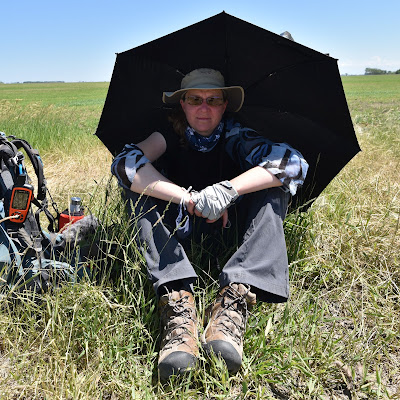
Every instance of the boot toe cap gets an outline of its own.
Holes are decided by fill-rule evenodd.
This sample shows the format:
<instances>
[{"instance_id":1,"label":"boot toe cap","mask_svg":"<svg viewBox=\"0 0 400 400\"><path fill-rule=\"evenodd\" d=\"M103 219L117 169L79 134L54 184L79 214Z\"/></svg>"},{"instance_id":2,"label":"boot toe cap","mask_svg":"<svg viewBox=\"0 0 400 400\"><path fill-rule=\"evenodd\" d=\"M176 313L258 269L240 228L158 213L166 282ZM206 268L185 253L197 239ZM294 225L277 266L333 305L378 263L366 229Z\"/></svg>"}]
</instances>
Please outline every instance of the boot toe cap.
<instances>
[{"instance_id":1,"label":"boot toe cap","mask_svg":"<svg viewBox=\"0 0 400 400\"><path fill-rule=\"evenodd\" d=\"M177 351L173 352L163 359L158 365L160 380L164 382L168 380L170 376L183 374L194 367L196 365L197 359L194 355L183 351Z\"/></svg>"},{"instance_id":2,"label":"boot toe cap","mask_svg":"<svg viewBox=\"0 0 400 400\"><path fill-rule=\"evenodd\" d=\"M229 372L236 373L240 369L242 362L242 358L238 352L231 343L223 340L216 340L203 344L203 348L208 354L213 353L217 356L223 358L228 368Z\"/></svg>"}]
</instances>

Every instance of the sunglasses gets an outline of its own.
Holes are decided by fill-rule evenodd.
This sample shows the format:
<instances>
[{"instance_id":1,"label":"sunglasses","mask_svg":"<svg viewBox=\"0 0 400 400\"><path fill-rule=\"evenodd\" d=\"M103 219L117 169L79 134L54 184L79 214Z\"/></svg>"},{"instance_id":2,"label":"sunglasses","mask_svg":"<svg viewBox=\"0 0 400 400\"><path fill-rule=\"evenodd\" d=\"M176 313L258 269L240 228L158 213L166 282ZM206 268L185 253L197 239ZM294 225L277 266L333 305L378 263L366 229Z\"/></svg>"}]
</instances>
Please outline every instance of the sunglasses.
<instances>
[{"instance_id":1,"label":"sunglasses","mask_svg":"<svg viewBox=\"0 0 400 400\"><path fill-rule=\"evenodd\" d=\"M192 96L187 96L186 95L185 100L189 105L196 106L200 106L203 102L205 100L208 106L220 106L224 104L225 100L221 97L216 97L214 96L203 99L202 97L191 95Z\"/></svg>"}]
</instances>

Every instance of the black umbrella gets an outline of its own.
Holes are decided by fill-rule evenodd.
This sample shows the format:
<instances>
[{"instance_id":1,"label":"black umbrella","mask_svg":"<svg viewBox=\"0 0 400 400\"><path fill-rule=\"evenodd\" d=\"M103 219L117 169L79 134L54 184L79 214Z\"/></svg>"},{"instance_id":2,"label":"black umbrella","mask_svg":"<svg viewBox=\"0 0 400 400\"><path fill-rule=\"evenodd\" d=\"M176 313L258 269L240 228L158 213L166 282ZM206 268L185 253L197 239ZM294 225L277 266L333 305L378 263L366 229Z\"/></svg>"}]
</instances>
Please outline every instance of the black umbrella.
<instances>
[{"instance_id":1,"label":"black umbrella","mask_svg":"<svg viewBox=\"0 0 400 400\"><path fill-rule=\"evenodd\" d=\"M162 130L166 126L168 109L162 102L162 91L174 91L179 88L183 76L194 69L204 67L219 70L225 77L226 85L241 85L245 90L245 101L242 109L236 116L241 123L256 130L275 142L286 142L301 151L311 167L304 186L296 196L298 205L316 197L360 149L354 131L337 66L337 60L278 35L229 15L224 12L215 16L125 52L118 54L105 104L96 134L113 154L118 153L125 144L142 140L155 130Z\"/></svg>"}]
</instances>

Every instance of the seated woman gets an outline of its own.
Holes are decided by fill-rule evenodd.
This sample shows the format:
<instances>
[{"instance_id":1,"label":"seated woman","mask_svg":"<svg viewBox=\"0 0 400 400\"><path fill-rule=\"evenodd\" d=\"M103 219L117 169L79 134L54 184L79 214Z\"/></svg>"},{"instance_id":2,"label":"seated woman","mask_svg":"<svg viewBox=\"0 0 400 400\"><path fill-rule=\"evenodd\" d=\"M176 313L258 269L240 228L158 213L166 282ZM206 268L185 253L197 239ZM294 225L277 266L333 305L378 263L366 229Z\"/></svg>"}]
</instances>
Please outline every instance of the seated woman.
<instances>
[{"instance_id":1,"label":"seated woman","mask_svg":"<svg viewBox=\"0 0 400 400\"><path fill-rule=\"evenodd\" d=\"M212 352L224 359L230 372L236 372L242 364L243 342L249 311L256 301L283 302L289 297L288 265L283 226L289 199L304 181L308 166L300 153L285 143L273 143L250 129L243 127L226 114L239 111L244 101L244 89L238 86L226 87L223 76L216 70L204 68L192 71L182 79L181 89L163 94L163 102L177 105L170 130L165 132L155 132L142 142L125 146L123 151L113 160L112 171L126 192L130 210L135 219L136 236L147 265L148 276L159 299L162 329L162 338L158 364L161 381L194 367L198 356L198 320L193 295L193 283L197 277L194 269L185 252L184 238L193 234L191 229L193 224L202 231L218 223L238 230L239 240L238 248L224 266L219 276L220 292L206 312L207 324L201 336L201 343L206 352ZM236 224L229 224L229 218L234 214L238 216ZM162 169L154 168L156 160L161 161ZM170 202L180 205L175 208Z\"/></svg>"}]
</instances>

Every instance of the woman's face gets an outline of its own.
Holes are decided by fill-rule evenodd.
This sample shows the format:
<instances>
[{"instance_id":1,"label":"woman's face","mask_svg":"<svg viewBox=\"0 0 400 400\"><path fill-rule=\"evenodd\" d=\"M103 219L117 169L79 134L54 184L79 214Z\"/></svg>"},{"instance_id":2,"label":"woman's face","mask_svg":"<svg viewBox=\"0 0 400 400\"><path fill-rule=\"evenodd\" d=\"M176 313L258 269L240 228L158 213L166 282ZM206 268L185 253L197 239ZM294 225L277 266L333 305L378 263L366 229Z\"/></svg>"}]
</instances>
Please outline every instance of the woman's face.
<instances>
[{"instance_id":1,"label":"woman's face","mask_svg":"<svg viewBox=\"0 0 400 400\"><path fill-rule=\"evenodd\" d=\"M189 124L196 132L203 136L209 136L219 124L225 111L227 104L226 100L222 105L214 106L207 105L206 99L210 97L218 97L223 98L222 90L218 89L214 89L210 90L206 89L193 89L186 92L185 99L189 96L195 96L200 97L204 100L201 105L190 105L187 101L181 100L180 102Z\"/></svg>"}]
</instances>

